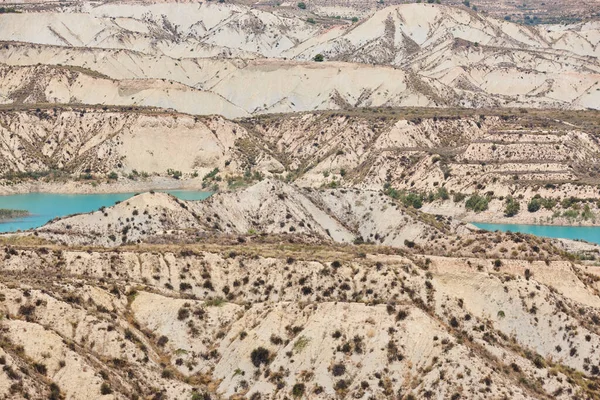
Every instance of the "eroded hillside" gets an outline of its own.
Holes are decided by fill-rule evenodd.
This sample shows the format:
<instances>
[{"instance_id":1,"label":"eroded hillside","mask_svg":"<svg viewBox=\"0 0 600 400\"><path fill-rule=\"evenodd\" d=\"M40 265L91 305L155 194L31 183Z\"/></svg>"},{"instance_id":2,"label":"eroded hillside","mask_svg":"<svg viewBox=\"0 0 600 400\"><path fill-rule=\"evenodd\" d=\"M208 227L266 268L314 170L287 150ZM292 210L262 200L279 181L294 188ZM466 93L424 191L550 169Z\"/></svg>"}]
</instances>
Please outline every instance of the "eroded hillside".
<instances>
[{"instance_id":1,"label":"eroded hillside","mask_svg":"<svg viewBox=\"0 0 600 400\"><path fill-rule=\"evenodd\" d=\"M354 111L272 115L231 121L220 117L197 117L152 109L107 107L85 108L45 106L37 109L8 108L0 112L0 163L4 193L33 191L69 191L148 190L154 185L212 190L230 190L269 178L276 178L303 187L322 188L353 187L386 192L393 197L414 193L425 210L435 213L482 221L503 220L506 197L519 201L521 221L563 224L596 224L600 182L597 161L600 154L598 112L500 110L378 109ZM465 203L473 193L487 197L485 210L469 210ZM540 206L530 213L525 211L534 197Z\"/></svg>"},{"instance_id":2,"label":"eroded hillside","mask_svg":"<svg viewBox=\"0 0 600 400\"><path fill-rule=\"evenodd\" d=\"M43 398L49 395L85 398L111 394L116 398L149 397L186 398L208 394L218 397L278 398L291 397L363 397L386 398L397 395L436 398L488 398L494 396L517 398L548 398L597 397L598 297L595 270L564 262L537 262L404 256L366 247L360 248L289 244L259 244L205 245L124 249L115 252L32 246L7 246L3 251L0 310L2 316L0 391L11 398Z\"/></svg>"},{"instance_id":3,"label":"eroded hillside","mask_svg":"<svg viewBox=\"0 0 600 400\"><path fill-rule=\"evenodd\" d=\"M332 18L322 18L286 7L279 9L257 8L236 4L187 3L145 4L92 4L81 9L0 14L0 61L4 103L39 102L152 106L205 115L217 113L231 118L257 114L375 106L510 107L597 109L600 97L599 76L600 35L597 24L541 27L523 26L477 13L468 9L429 4L406 4L382 8L355 22ZM311 61L320 53L326 62ZM94 91L81 90L89 85L96 87ZM34 88L33 95L22 95Z\"/></svg>"}]
</instances>

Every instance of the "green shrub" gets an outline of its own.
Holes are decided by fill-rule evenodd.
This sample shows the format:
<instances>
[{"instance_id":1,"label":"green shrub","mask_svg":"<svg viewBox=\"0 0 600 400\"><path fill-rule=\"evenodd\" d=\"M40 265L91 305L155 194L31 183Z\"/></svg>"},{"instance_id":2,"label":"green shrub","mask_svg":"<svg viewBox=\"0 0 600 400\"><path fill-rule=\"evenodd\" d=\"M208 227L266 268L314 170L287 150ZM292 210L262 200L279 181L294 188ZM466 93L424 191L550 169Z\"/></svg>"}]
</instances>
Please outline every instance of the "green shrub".
<instances>
[{"instance_id":1,"label":"green shrub","mask_svg":"<svg viewBox=\"0 0 600 400\"><path fill-rule=\"evenodd\" d=\"M512 197L509 196L506 200L506 205L505 209L504 214L507 217L512 217L518 214L520 210L520 206L519 202Z\"/></svg>"},{"instance_id":2,"label":"green shrub","mask_svg":"<svg viewBox=\"0 0 600 400\"><path fill-rule=\"evenodd\" d=\"M463 201L466 197L466 195L462 193L458 192L455 192L453 196L453 201L456 203Z\"/></svg>"},{"instance_id":3,"label":"green shrub","mask_svg":"<svg viewBox=\"0 0 600 400\"><path fill-rule=\"evenodd\" d=\"M574 205L576 204L581 200L571 196L567 198L566 198L561 201L561 207L565 209L570 208Z\"/></svg>"},{"instance_id":4,"label":"green shrub","mask_svg":"<svg viewBox=\"0 0 600 400\"><path fill-rule=\"evenodd\" d=\"M113 393L112 389L108 383L105 382L101 384L100 391L102 395L108 395Z\"/></svg>"},{"instance_id":5,"label":"green shrub","mask_svg":"<svg viewBox=\"0 0 600 400\"><path fill-rule=\"evenodd\" d=\"M488 209L489 199L488 197L477 194L473 194L472 196L468 198L465 204L465 208L476 212L480 212L484 211Z\"/></svg>"},{"instance_id":6,"label":"green shrub","mask_svg":"<svg viewBox=\"0 0 600 400\"><path fill-rule=\"evenodd\" d=\"M210 180L214 180L216 176L219 172L219 168L214 168L211 172L207 173L203 178L203 181Z\"/></svg>"},{"instance_id":7,"label":"green shrub","mask_svg":"<svg viewBox=\"0 0 600 400\"><path fill-rule=\"evenodd\" d=\"M323 62L324 60L324 56L322 54L318 54L312 59L316 62Z\"/></svg>"},{"instance_id":8,"label":"green shrub","mask_svg":"<svg viewBox=\"0 0 600 400\"><path fill-rule=\"evenodd\" d=\"M424 199L423 195L418 193L414 192L399 191L392 187L386 184L384 192L387 195L393 198L401 201L405 207L413 207L417 209L421 208L423 203Z\"/></svg>"},{"instance_id":9,"label":"green shrub","mask_svg":"<svg viewBox=\"0 0 600 400\"><path fill-rule=\"evenodd\" d=\"M585 220L593 219L594 217L594 215L590 208L590 207L587 203L584 207L584 209L581 213L581 217Z\"/></svg>"},{"instance_id":10,"label":"green shrub","mask_svg":"<svg viewBox=\"0 0 600 400\"><path fill-rule=\"evenodd\" d=\"M534 198L528 203L527 208L530 213L536 212L541 208L542 204L542 199L538 198Z\"/></svg>"},{"instance_id":11,"label":"green shrub","mask_svg":"<svg viewBox=\"0 0 600 400\"><path fill-rule=\"evenodd\" d=\"M574 219L578 217L579 216L579 212L575 210L568 210L564 212L563 213L563 217L569 218L570 219Z\"/></svg>"},{"instance_id":12,"label":"green shrub","mask_svg":"<svg viewBox=\"0 0 600 400\"><path fill-rule=\"evenodd\" d=\"M182 172L177 170L169 169L167 170L167 174L171 176L175 179L180 179L182 175Z\"/></svg>"},{"instance_id":13,"label":"green shrub","mask_svg":"<svg viewBox=\"0 0 600 400\"><path fill-rule=\"evenodd\" d=\"M422 195L416 193L410 192L400 198L403 204L407 207L411 206L417 209L421 208L422 207L423 199Z\"/></svg>"},{"instance_id":14,"label":"green shrub","mask_svg":"<svg viewBox=\"0 0 600 400\"><path fill-rule=\"evenodd\" d=\"M542 199L542 204L544 208L550 210L554 208L558 202L557 201L557 200L550 198L544 198L546 199Z\"/></svg>"},{"instance_id":15,"label":"green shrub","mask_svg":"<svg viewBox=\"0 0 600 400\"><path fill-rule=\"evenodd\" d=\"M305 3L304 2L300 2L297 4L298 8L303 9L303 10L307 8Z\"/></svg>"},{"instance_id":16,"label":"green shrub","mask_svg":"<svg viewBox=\"0 0 600 400\"><path fill-rule=\"evenodd\" d=\"M270 354L269 350L263 347L258 347L251 352L251 360L254 366L258 368L262 364L268 365L269 361Z\"/></svg>"},{"instance_id":17,"label":"green shrub","mask_svg":"<svg viewBox=\"0 0 600 400\"><path fill-rule=\"evenodd\" d=\"M304 395L305 391L305 384L301 383L297 383L293 386L292 391L292 395L295 397L301 397Z\"/></svg>"},{"instance_id":18,"label":"green shrub","mask_svg":"<svg viewBox=\"0 0 600 400\"><path fill-rule=\"evenodd\" d=\"M448 200L449 198L449 194L446 188L444 187L440 187L437 192L435 196L436 199Z\"/></svg>"}]
</instances>

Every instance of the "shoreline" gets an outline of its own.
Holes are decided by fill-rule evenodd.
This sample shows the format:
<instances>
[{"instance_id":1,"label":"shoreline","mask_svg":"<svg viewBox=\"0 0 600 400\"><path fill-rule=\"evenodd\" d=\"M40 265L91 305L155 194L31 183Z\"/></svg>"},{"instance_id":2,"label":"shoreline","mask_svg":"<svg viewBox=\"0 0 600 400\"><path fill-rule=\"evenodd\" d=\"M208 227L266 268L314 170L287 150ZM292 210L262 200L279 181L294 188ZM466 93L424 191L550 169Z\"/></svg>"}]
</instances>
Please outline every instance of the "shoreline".
<instances>
[{"instance_id":1,"label":"shoreline","mask_svg":"<svg viewBox=\"0 0 600 400\"><path fill-rule=\"evenodd\" d=\"M210 188L203 186L204 180L200 177L188 179L175 179L171 177L159 176L154 176L138 180L126 180L94 182L84 181L47 182L31 181L23 182L12 185L0 185L0 200L6 196L30 194L55 194L78 195L111 194L135 194L152 191L170 191L174 190L211 192ZM441 203L437 202L423 206L420 211L431 214L448 216L460 221L471 224L491 224L559 227L600 227L600 216L595 209L597 218L593 220L575 220L571 223L566 217L552 217L552 212L547 210L541 210L534 214L529 213L523 207L518 215L508 218L503 215L503 206L501 202L492 202L488 210L478 213L466 210L462 204L457 204L450 201ZM221 188L222 191L228 191L232 189ZM555 223L548 222L555 219Z\"/></svg>"},{"instance_id":2,"label":"shoreline","mask_svg":"<svg viewBox=\"0 0 600 400\"><path fill-rule=\"evenodd\" d=\"M503 222L493 222L475 221L471 221L460 219L460 221L473 225L477 227L477 224L496 225L522 226L548 227L554 227L577 228L600 228L600 223L596 224L585 225L579 224L575 225L575 224L570 225L560 224L539 224L529 223L509 222L511 223ZM479 227L478 227L480 229L484 229Z\"/></svg>"},{"instance_id":3,"label":"shoreline","mask_svg":"<svg viewBox=\"0 0 600 400\"><path fill-rule=\"evenodd\" d=\"M202 181L200 178L181 180L165 177L152 177L144 180L134 181L128 181L104 182L95 184L81 181L51 182L25 182L13 185L0 185L0 199L4 196L27 194L116 194L146 192L153 190L159 191L166 190L211 191L202 187Z\"/></svg>"}]
</instances>

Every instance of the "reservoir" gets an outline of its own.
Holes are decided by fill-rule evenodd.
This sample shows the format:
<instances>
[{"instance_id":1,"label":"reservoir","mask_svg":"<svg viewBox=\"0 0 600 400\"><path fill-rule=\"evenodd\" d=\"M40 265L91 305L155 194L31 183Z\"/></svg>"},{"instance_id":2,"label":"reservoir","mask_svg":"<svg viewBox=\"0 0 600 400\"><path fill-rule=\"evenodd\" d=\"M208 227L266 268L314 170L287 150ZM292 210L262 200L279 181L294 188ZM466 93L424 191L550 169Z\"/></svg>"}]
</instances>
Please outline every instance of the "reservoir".
<instances>
[{"instance_id":1,"label":"reservoir","mask_svg":"<svg viewBox=\"0 0 600 400\"><path fill-rule=\"evenodd\" d=\"M543 237L572 239L574 240L578 239L598 244L600 244L600 227L578 226L559 226L537 225L505 224L471 223L481 229L492 231L498 230L503 231L518 232L530 234Z\"/></svg>"},{"instance_id":2,"label":"reservoir","mask_svg":"<svg viewBox=\"0 0 600 400\"><path fill-rule=\"evenodd\" d=\"M137 193L95 194L60 194L38 193L29 193L16 195L0 196L0 209L12 209L27 210L31 215L24 217L0 222L0 233L12 232L40 227L52 219L73 214L91 212L103 207L113 206L116 202L127 200ZM183 200L203 200L210 196L212 192L173 190L167 192Z\"/></svg>"}]
</instances>

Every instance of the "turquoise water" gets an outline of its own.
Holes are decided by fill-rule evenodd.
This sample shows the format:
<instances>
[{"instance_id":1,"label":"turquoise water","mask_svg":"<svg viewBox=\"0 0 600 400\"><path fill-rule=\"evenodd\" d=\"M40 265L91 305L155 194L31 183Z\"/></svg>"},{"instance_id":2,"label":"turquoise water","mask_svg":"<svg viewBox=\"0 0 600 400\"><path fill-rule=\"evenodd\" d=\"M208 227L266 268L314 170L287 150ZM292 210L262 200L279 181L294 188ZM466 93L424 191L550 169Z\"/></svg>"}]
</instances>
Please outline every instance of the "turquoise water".
<instances>
[{"instance_id":1,"label":"turquoise water","mask_svg":"<svg viewBox=\"0 0 600 400\"><path fill-rule=\"evenodd\" d=\"M482 229L493 231L498 230L503 231L518 232L532 234L538 236L554 238L577 239L599 244L600 244L600 227L563 226L530 225L508 224L498 224L474 223L472 224Z\"/></svg>"},{"instance_id":2,"label":"turquoise water","mask_svg":"<svg viewBox=\"0 0 600 400\"><path fill-rule=\"evenodd\" d=\"M23 218L19 218L4 222L0 222L0 233L11 232L39 227L55 218L73 214L96 211L103 206L107 207L113 205L118 201L123 201L133 197L135 193L101 194L60 194L33 193L5 196L0 196L0 208L27 210L31 215ZM167 192L183 200L203 200L210 196L211 192L174 190Z\"/></svg>"}]
</instances>

